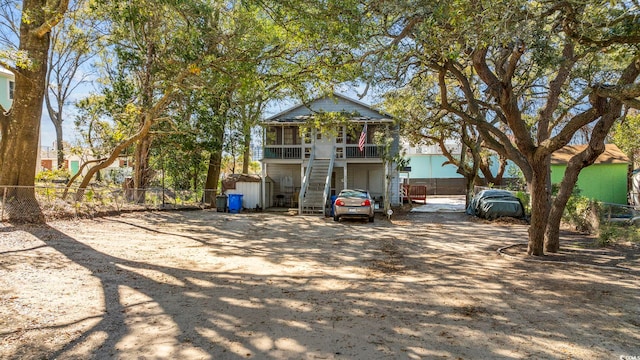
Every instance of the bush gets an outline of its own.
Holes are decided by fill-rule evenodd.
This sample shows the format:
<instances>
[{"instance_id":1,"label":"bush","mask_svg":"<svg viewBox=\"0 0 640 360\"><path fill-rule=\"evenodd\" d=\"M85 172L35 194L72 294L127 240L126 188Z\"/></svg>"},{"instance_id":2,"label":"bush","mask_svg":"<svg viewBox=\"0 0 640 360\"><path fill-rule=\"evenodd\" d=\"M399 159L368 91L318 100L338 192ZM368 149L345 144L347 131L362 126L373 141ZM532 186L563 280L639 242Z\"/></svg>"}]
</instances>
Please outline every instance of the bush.
<instances>
[{"instance_id":1,"label":"bush","mask_svg":"<svg viewBox=\"0 0 640 360\"><path fill-rule=\"evenodd\" d=\"M527 193L523 191L516 191L515 195L521 202L524 208L525 214L530 214L531 212L530 199L530 195Z\"/></svg>"},{"instance_id":2,"label":"bush","mask_svg":"<svg viewBox=\"0 0 640 360\"><path fill-rule=\"evenodd\" d=\"M567 202L562 217L562 221L575 227L577 231L592 233L597 231L597 224L593 224L597 222L593 220L598 218L599 207L598 203L580 195L580 189L576 186L573 190L571 196ZM559 189L559 184L554 184L552 188L553 195L555 196Z\"/></svg>"},{"instance_id":3,"label":"bush","mask_svg":"<svg viewBox=\"0 0 640 360\"><path fill-rule=\"evenodd\" d=\"M48 182L52 182L57 180L66 182L70 178L70 174L67 170L58 169L54 170L45 170L40 172L36 174L35 181Z\"/></svg>"},{"instance_id":4,"label":"bush","mask_svg":"<svg viewBox=\"0 0 640 360\"><path fill-rule=\"evenodd\" d=\"M596 241L598 246L605 246L609 245L613 243L624 241L628 241L636 243L640 243L640 228L632 225L620 224L607 224L602 226L601 226L598 237Z\"/></svg>"}]
</instances>

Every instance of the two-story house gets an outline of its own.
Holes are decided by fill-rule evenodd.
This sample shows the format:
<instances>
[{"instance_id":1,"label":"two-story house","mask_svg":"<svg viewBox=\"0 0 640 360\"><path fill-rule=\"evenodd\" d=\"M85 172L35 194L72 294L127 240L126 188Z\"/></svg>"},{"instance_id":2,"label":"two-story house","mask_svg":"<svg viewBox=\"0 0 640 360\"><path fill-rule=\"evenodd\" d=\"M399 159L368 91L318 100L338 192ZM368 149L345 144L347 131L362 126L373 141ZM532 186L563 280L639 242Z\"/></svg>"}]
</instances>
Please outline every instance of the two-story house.
<instances>
[{"instance_id":1,"label":"two-story house","mask_svg":"<svg viewBox=\"0 0 640 360\"><path fill-rule=\"evenodd\" d=\"M338 94L334 94L319 98L307 104L296 106L263 120L262 194L265 207L282 207L297 208L300 214L322 213L326 211L331 196L346 188L365 189L369 191L381 208L386 195L391 205L398 205L400 201L398 174L394 165L384 159L384 153L391 154L398 151L398 132L391 117L375 110L363 103ZM329 131L322 131L310 125L314 117L321 113L328 114L344 114L347 118L347 122L336 126ZM387 128L386 134L391 134L392 140L388 146L377 143L375 133Z\"/></svg>"}]
</instances>

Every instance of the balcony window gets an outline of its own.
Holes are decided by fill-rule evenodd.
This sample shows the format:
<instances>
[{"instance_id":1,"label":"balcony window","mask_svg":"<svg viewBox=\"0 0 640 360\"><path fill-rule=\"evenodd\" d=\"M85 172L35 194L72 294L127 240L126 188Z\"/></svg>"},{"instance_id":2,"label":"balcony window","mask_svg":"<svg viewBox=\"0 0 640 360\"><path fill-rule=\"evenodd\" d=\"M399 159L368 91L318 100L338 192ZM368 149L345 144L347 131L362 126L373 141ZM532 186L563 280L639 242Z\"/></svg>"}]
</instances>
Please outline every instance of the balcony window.
<instances>
[{"instance_id":1,"label":"balcony window","mask_svg":"<svg viewBox=\"0 0 640 360\"><path fill-rule=\"evenodd\" d=\"M282 137L281 128L277 127L268 127L266 133L266 144L269 145L277 145L282 143Z\"/></svg>"},{"instance_id":2,"label":"balcony window","mask_svg":"<svg viewBox=\"0 0 640 360\"><path fill-rule=\"evenodd\" d=\"M290 127L284 127L284 145L300 145L301 141L300 137L298 133L298 127L288 126Z\"/></svg>"}]
</instances>

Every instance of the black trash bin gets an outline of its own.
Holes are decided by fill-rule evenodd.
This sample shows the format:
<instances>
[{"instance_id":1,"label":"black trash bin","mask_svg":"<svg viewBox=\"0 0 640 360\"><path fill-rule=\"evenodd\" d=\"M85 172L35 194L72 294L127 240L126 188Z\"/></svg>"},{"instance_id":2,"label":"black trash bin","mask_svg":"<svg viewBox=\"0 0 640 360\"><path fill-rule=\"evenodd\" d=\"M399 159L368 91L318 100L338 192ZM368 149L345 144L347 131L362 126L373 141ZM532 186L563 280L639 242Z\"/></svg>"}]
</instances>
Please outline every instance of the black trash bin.
<instances>
[{"instance_id":1,"label":"black trash bin","mask_svg":"<svg viewBox=\"0 0 640 360\"><path fill-rule=\"evenodd\" d=\"M227 196L223 194L221 195L216 196L216 211L219 212L226 212L227 210Z\"/></svg>"}]
</instances>

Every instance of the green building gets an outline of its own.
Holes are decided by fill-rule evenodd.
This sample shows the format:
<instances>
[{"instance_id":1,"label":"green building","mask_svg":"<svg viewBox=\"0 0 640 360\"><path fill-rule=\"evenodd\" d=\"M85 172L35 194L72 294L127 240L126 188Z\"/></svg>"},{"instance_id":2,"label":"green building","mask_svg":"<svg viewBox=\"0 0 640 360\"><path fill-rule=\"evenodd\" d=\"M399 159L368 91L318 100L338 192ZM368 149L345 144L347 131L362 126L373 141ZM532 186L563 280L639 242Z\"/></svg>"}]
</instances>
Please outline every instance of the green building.
<instances>
[{"instance_id":1,"label":"green building","mask_svg":"<svg viewBox=\"0 0 640 360\"><path fill-rule=\"evenodd\" d=\"M594 164L583 169L580 173L577 183L581 195L585 197L607 203L622 204L627 204L628 182L628 173L629 159L615 144L607 144L604 153L600 155ZM551 180L553 184L560 183L564 175L567 164L571 157L585 149L587 145L571 145L563 148L552 155L551 164Z\"/></svg>"}]
</instances>

